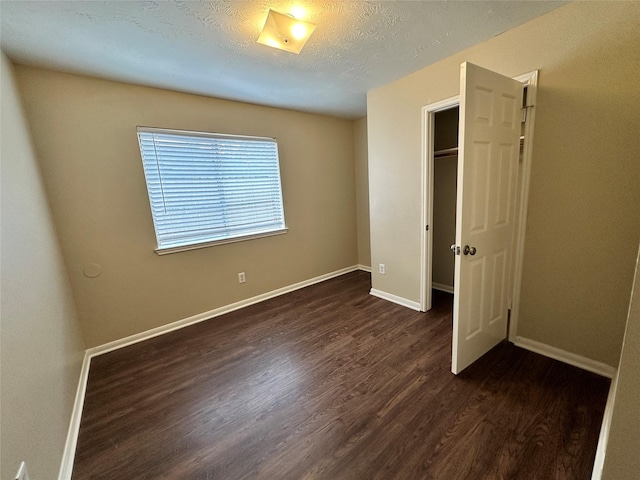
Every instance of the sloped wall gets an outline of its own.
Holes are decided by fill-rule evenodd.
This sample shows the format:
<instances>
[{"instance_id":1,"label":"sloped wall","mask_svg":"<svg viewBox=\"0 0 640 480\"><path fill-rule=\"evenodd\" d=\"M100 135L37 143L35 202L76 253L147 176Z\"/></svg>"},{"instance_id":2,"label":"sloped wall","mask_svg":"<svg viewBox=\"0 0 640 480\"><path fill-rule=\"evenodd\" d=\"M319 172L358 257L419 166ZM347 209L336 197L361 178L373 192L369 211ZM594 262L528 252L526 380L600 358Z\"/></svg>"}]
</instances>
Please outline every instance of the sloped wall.
<instances>
[{"instance_id":1,"label":"sloped wall","mask_svg":"<svg viewBox=\"0 0 640 480\"><path fill-rule=\"evenodd\" d=\"M2 268L1 283L1 406L2 428L1 432L2 458L0 468L3 479L14 478L21 461L25 461L32 479L57 479L76 392L84 350L79 323L60 249L31 141L30 133L25 121L10 62L2 52L0 73L2 107L1 112L1 235L0 257Z\"/></svg>"}]
</instances>

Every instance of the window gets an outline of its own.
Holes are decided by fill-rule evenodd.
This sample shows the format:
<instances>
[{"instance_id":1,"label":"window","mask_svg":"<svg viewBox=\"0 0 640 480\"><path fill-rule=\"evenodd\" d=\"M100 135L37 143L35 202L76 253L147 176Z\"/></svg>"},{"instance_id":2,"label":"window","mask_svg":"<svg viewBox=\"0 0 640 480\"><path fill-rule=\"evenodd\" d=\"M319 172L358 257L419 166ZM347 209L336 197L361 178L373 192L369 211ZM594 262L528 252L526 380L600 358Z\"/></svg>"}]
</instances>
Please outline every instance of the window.
<instances>
[{"instance_id":1,"label":"window","mask_svg":"<svg viewBox=\"0 0 640 480\"><path fill-rule=\"evenodd\" d=\"M138 137L157 241L157 253L161 254L271 235L286 233L281 187L277 143L274 139L137 127Z\"/></svg>"}]
</instances>

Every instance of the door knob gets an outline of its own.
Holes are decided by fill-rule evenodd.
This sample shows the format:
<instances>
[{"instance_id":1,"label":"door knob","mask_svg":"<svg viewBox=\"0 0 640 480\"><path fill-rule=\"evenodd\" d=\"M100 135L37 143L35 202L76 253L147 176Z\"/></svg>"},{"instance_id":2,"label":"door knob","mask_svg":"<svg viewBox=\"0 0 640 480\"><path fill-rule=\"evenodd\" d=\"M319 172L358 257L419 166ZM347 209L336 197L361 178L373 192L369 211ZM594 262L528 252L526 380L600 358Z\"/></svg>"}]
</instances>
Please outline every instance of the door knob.
<instances>
[{"instance_id":1,"label":"door knob","mask_svg":"<svg viewBox=\"0 0 640 480\"><path fill-rule=\"evenodd\" d=\"M460 247L459 247L454 244L453 243L450 247L451 251L455 254L453 255L460 255Z\"/></svg>"},{"instance_id":2,"label":"door knob","mask_svg":"<svg viewBox=\"0 0 640 480\"><path fill-rule=\"evenodd\" d=\"M465 255L470 255L472 256L476 254L476 248L474 247L470 247L469 245L465 245L463 249L464 256Z\"/></svg>"}]
</instances>

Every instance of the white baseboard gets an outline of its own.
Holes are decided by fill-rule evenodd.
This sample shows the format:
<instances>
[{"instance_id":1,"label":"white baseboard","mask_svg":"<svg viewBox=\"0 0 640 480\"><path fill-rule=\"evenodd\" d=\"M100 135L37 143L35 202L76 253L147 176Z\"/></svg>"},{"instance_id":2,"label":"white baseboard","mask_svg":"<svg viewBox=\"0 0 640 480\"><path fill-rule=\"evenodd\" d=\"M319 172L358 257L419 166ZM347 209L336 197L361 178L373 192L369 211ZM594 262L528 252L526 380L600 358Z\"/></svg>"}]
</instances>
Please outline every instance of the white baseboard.
<instances>
[{"instance_id":1,"label":"white baseboard","mask_svg":"<svg viewBox=\"0 0 640 480\"><path fill-rule=\"evenodd\" d=\"M362 265L363 264L358 264L357 268L360 270L371 273L372 270L370 266Z\"/></svg>"},{"instance_id":2,"label":"white baseboard","mask_svg":"<svg viewBox=\"0 0 640 480\"><path fill-rule=\"evenodd\" d=\"M420 303L406 299L402 297L379 290L373 288L370 290L370 294L377 297L400 305L420 312Z\"/></svg>"},{"instance_id":3,"label":"white baseboard","mask_svg":"<svg viewBox=\"0 0 640 480\"><path fill-rule=\"evenodd\" d=\"M554 359L603 376L609 378L613 378L616 373L615 368L600 362L539 342L529 339L517 336L514 343L517 346L531 351Z\"/></svg>"},{"instance_id":4,"label":"white baseboard","mask_svg":"<svg viewBox=\"0 0 640 480\"><path fill-rule=\"evenodd\" d=\"M85 352L82 365L68 431L60 469L58 477L58 480L70 480L71 478L82 414L90 365L91 358L89 354Z\"/></svg>"},{"instance_id":5,"label":"white baseboard","mask_svg":"<svg viewBox=\"0 0 640 480\"><path fill-rule=\"evenodd\" d=\"M227 305L180 320L136 334L98 346L88 349L87 352L91 357L99 355L143 341L173 331L207 320L214 318L251 305L307 287L338 276L358 270L359 266L351 266L291 285Z\"/></svg>"},{"instance_id":6,"label":"white baseboard","mask_svg":"<svg viewBox=\"0 0 640 480\"><path fill-rule=\"evenodd\" d=\"M432 282L432 289L433 289L453 294L454 292L454 287L452 286L442 284L434 282Z\"/></svg>"},{"instance_id":7,"label":"white baseboard","mask_svg":"<svg viewBox=\"0 0 640 480\"><path fill-rule=\"evenodd\" d=\"M601 480L609 435L615 401L616 391L618 379L618 375L616 373L613 377L610 387L601 426L592 475L591 480Z\"/></svg>"}]
</instances>

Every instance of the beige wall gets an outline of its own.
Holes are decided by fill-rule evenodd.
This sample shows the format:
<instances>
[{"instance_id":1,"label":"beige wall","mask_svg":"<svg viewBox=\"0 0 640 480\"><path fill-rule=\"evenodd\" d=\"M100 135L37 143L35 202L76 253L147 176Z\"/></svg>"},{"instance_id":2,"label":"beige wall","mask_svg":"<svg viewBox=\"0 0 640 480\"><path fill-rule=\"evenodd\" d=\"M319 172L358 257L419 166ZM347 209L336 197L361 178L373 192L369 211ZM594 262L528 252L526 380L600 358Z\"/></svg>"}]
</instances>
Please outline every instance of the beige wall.
<instances>
[{"instance_id":1,"label":"beige wall","mask_svg":"<svg viewBox=\"0 0 640 480\"><path fill-rule=\"evenodd\" d=\"M339 119L196 96L25 67L19 67L17 73L52 208L87 345L95 346L356 264L357 254L355 171L353 159L353 122ZM273 137L278 139L285 213L288 234L161 256L154 253L155 239L136 133L136 125ZM103 267L102 275L93 279L83 276L83 266L95 262ZM238 285L237 272L246 272L247 283Z\"/></svg>"},{"instance_id":2,"label":"beige wall","mask_svg":"<svg viewBox=\"0 0 640 480\"><path fill-rule=\"evenodd\" d=\"M21 461L25 461L33 480L57 478L74 400L84 351L77 315L28 130L23 113L9 60L2 54L0 71L1 97L1 219L1 332L1 438L2 458L0 468L2 479L14 478Z\"/></svg>"},{"instance_id":3,"label":"beige wall","mask_svg":"<svg viewBox=\"0 0 640 480\"><path fill-rule=\"evenodd\" d=\"M640 471L640 414L639 410L640 400L640 375L637 370L640 363L640 271L636 265L635 281L629 311L625 337L619 366L616 392L603 472L602 480L636 480ZM640 252L637 260L640 261Z\"/></svg>"},{"instance_id":4,"label":"beige wall","mask_svg":"<svg viewBox=\"0 0 640 480\"><path fill-rule=\"evenodd\" d=\"M368 121L372 264L386 263L387 275L372 274L374 288L414 301L420 299L420 238L421 106L459 94L459 65L466 60L510 76L540 69L528 214L518 335L611 365L617 365L624 330L635 259L634 247L638 244L640 229L640 162L639 117L640 105L637 84L640 73L640 2L574 2L368 94Z\"/></svg>"},{"instance_id":5,"label":"beige wall","mask_svg":"<svg viewBox=\"0 0 640 480\"><path fill-rule=\"evenodd\" d=\"M354 121L354 157L356 176L356 195L357 217L358 255L358 263L363 266L371 266L370 238L369 221L369 190L368 167L367 130L367 119L364 117Z\"/></svg>"}]
</instances>

